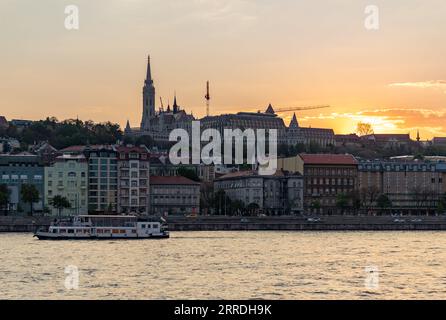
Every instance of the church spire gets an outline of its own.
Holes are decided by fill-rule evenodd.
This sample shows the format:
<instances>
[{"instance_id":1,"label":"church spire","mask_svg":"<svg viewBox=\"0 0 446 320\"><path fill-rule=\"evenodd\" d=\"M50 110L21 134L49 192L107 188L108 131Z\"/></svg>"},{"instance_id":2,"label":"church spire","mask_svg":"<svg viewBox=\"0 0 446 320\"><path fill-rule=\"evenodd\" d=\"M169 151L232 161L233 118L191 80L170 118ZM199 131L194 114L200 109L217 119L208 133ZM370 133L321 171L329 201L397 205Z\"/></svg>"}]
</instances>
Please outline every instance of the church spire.
<instances>
[{"instance_id":1,"label":"church spire","mask_svg":"<svg viewBox=\"0 0 446 320\"><path fill-rule=\"evenodd\" d=\"M147 67L146 78L144 82L143 91L143 108L141 124L141 129L144 131L148 131L150 126L150 121L155 115L155 89L152 78L151 73L150 54L147 59Z\"/></svg>"},{"instance_id":2,"label":"church spire","mask_svg":"<svg viewBox=\"0 0 446 320\"><path fill-rule=\"evenodd\" d=\"M265 112L266 113L271 114L275 114L275 112L271 104L272 103L270 103L267 108Z\"/></svg>"},{"instance_id":3,"label":"church spire","mask_svg":"<svg viewBox=\"0 0 446 320\"><path fill-rule=\"evenodd\" d=\"M290 123L289 128L298 128L298 124L296 115L294 112L293 117Z\"/></svg>"},{"instance_id":4,"label":"church spire","mask_svg":"<svg viewBox=\"0 0 446 320\"><path fill-rule=\"evenodd\" d=\"M124 132L127 134L130 134L132 130L131 129L130 124L128 119L126 125Z\"/></svg>"},{"instance_id":5,"label":"church spire","mask_svg":"<svg viewBox=\"0 0 446 320\"><path fill-rule=\"evenodd\" d=\"M145 83L148 84L152 84L153 82L151 74L150 56L151 55L148 55L148 58L147 69Z\"/></svg>"},{"instance_id":6,"label":"church spire","mask_svg":"<svg viewBox=\"0 0 446 320\"><path fill-rule=\"evenodd\" d=\"M176 97L176 93L175 92L174 98L173 109L173 113L177 113L179 111L178 108L179 110L177 103Z\"/></svg>"}]
</instances>

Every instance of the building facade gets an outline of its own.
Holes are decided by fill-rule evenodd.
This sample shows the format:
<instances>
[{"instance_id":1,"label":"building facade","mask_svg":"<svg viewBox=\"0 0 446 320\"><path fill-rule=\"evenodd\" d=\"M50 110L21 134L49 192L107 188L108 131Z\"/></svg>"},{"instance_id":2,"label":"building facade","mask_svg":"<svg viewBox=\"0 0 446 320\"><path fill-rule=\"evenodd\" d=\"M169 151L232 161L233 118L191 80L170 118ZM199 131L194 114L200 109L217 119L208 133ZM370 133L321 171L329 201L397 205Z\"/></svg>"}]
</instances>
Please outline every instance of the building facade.
<instances>
[{"instance_id":1,"label":"building facade","mask_svg":"<svg viewBox=\"0 0 446 320\"><path fill-rule=\"evenodd\" d=\"M61 213L63 215L71 215L88 214L88 162L84 155L72 155L64 154L56 158L54 163L46 167L45 168L45 203L47 204L51 214L58 215L58 210L51 205L52 199L57 195L64 197L70 202L70 208L63 209Z\"/></svg>"},{"instance_id":2,"label":"building facade","mask_svg":"<svg viewBox=\"0 0 446 320\"><path fill-rule=\"evenodd\" d=\"M273 129L277 130L277 144L286 144L287 139L286 138L285 126L282 118L278 117L275 113L271 105L269 105L265 112L240 112L236 114L226 114L214 116L207 116L200 120L201 131L208 129L216 129L223 138L225 129L230 129L232 130L239 129L243 131L247 129L251 129L255 131L259 129L271 130Z\"/></svg>"},{"instance_id":3,"label":"building facade","mask_svg":"<svg viewBox=\"0 0 446 320\"><path fill-rule=\"evenodd\" d=\"M433 214L436 210L438 206L440 198L446 191L445 185L446 163L442 162L414 161L391 161L375 160L373 161L360 161L358 165L359 175L359 184L360 192L364 194L364 198L368 195L369 209L375 212L379 209L379 205L376 200L376 194L384 194L389 198L391 205L385 210L405 214ZM371 199L373 190L376 192L375 197Z\"/></svg>"},{"instance_id":4,"label":"building facade","mask_svg":"<svg viewBox=\"0 0 446 320\"><path fill-rule=\"evenodd\" d=\"M352 155L346 154L301 154L295 157L278 159L278 167L288 171L301 173L304 177L304 203L305 211L320 214L341 214L348 213L353 210L352 196L358 189L358 165L357 161ZM339 199L344 196L347 202L345 208L339 207Z\"/></svg>"},{"instance_id":5,"label":"building facade","mask_svg":"<svg viewBox=\"0 0 446 320\"><path fill-rule=\"evenodd\" d=\"M90 213L100 213L104 214L117 212L118 198L118 176L117 153L115 147L106 145L102 146L87 146L84 151L84 154L88 160L89 168L89 178L88 189L89 201L88 199Z\"/></svg>"},{"instance_id":6,"label":"building facade","mask_svg":"<svg viewBox=\"0 0 446 320\"><path fill-rule=\"evenodd\" d=\"M152 176L150 186L151 212L156 215L171 214L175 215L182 214L198 214L200 211L200 183L191 180L181 176Z\"/></svg>"},{"instance_id":7,"label":"building facade","mask_svg":"<svg viewBox=\"0 0 446 320\"><path fill-rule=\"evenodd\" d=\"M116 147L118 157L117 161L118 167L118 196L117 209L118 213L130 213L149 214L149 156L147 148L144 146L122 146L124 145Z\"/></svg>"},{"instance_id":8,"label":"building facade","mask_svg":"<svg viewBox=\"0 0 446 320\"><path fill-rule=\"evenodd\" d=\"M10 191L9 202L9 211L14 212L28 212L30 209L29 204L24 202L21 196L21 189L24 184L30 184L35 186L39 193L39 201L33 204L33 209L36 211L43 211L45 203L44 190L44 167L40 158L35 155L24 154L22 155L0 155L0 184L6 184Z\"/></svg>"},{"instance_id":9,"label":"building facade","mask_svg":"<svg viewBox=\"0 0 446 320\"><path fill-rule=\"evenodd\" d=\"M303 214L303 179L301 175L296 173L292 174L280 170L273 175L259 175L257 171L251 170L249 171L240 171L227 174L219 178L214 181L214 191L223 190L230 199L242 201L246 207L253 206L258 206L259 210L268 215Z\"/></svg>"}]
</instances>

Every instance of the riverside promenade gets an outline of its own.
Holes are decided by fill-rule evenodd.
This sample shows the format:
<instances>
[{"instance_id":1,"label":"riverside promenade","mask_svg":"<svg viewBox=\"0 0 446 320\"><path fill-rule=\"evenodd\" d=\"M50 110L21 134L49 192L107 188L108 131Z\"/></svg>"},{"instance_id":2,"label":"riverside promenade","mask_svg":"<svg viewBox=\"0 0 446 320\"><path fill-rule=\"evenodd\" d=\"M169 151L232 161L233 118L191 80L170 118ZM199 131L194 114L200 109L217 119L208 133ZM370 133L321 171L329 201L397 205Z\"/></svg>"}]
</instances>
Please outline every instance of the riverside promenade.
<instances>
[{"instance_id":1,"label":"riverside promenade","mask_svg":"<svg viewBox=\"0 0 446 320\"><path fill-rule=\"evenodd\" d=\"M333 216L307 217L299 216L287 217L283 216L277 217L202 216L193 217L173 216L166 218L170 231L250 231L261 230L302 231L306 230L313 231L345 231L349 230L354 231L382 231L387 230L391 231L400 230L446 230L446 216L405 216L401 217L383 216ZM0 216L0 232L34 232L37 228L48 226L55 217L34 217Z\"/></svg>"}]
</instances>

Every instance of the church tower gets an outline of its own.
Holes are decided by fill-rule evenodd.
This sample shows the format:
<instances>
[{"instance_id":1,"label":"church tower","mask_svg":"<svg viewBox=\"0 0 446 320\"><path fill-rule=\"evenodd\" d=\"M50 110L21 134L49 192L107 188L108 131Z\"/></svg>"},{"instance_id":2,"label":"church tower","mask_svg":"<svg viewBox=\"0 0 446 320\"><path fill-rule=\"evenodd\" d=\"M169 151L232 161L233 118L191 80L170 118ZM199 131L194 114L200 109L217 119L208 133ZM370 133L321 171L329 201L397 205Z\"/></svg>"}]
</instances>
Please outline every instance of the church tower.
<instances>
[{"instance_id":1,"label":"church tower","mask_svg":"<svg viewBox=\"0 0 446 320\"><path fill-rule=\"evenodd\" d=\"M141 130L146 131L150 129L150 121L155 115L155 88L153 84L152 76L151 75L150 56L148 56L148 60L146 77L143 88L143 111L141 125Z\"/></svg>"}]
</instances>

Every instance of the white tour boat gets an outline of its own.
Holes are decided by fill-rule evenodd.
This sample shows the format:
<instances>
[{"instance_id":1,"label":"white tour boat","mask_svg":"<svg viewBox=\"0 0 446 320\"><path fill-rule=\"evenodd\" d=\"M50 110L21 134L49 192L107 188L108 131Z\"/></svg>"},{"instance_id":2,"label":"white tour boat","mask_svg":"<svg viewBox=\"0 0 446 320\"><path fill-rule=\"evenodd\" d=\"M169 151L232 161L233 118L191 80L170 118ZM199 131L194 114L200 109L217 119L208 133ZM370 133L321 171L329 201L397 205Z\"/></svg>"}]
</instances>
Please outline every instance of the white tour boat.
<instances>
[{"instance_id":1,"label":"white tour boat","mask_svg":"<svg viewBox=\"0 0 446 320\"><path fill-rule=\"evenodd\" d=\"M90 239L129 239L168 238L169 234L165 221L155 221L148 218L142 218L135 216L99 215L80 215L72 217L68 220L56 220L47 228L37 230L34 236L41 240Z\"/></svg>"}]
</instances>

